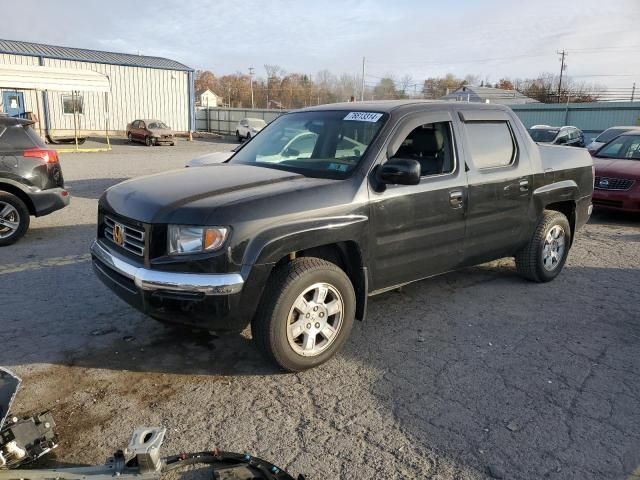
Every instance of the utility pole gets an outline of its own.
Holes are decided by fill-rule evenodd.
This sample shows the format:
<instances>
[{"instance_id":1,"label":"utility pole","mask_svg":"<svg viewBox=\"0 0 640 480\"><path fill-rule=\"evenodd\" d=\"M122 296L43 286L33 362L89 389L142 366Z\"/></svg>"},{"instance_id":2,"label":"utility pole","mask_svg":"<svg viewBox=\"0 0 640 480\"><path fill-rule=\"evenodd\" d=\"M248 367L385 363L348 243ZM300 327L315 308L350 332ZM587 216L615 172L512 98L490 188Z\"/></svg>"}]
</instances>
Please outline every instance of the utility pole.
<instances>
[{"instance_id":1,"label":"utility pole","mask_svg":"<svg viewBox=\"0 0 640 480\"><path fill-rule=\"evenodd\" d=\"M362 60L362 76L361 95L361 101L364 101L365 87L365 57L363 57Z\"/></svg>"},{"instance_id":2,"label":"utility pole","mask_svg":"<svg viewBox=\"0 0 640 480\"><path fill-rule=\"evenodd\" d=\"M250 83L251 95L251 99L252 109L254 109L254 102L253 83L254 67L249 67Z\"/></svg>"},{"instance_id":3,"label":"utility pole","mask_svg":"<svg viewBox=\"0 0 640 480\"><path fill-rule=\"evenodd\" d=\"M634 81L632 88L631 98L631 102L635 101L634 100L635 94L636 84Z\"/></svg>"},{"instance_id":4,"label":"utility pole","mask_svg":"<svg viewBox=\"0 0 640 480\"><path fill-rule=\"evenodd\" d=\"M559 55L561 55L561 65L559 81L558 90L558 98L557 103L560 103L561 87L562 85L563 73L566 68L565 62L565 58L567 55L566 51L564 49L560 52L555 52Z\"/></svg>"}]
</instances>

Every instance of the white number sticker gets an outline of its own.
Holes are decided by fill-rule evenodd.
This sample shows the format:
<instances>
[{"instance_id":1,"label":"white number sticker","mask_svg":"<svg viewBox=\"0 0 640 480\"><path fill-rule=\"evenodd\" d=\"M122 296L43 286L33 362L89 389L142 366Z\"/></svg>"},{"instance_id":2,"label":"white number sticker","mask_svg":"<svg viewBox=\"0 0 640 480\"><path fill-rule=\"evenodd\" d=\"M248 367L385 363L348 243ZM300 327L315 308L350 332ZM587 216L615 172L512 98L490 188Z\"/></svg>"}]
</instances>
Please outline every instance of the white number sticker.
<instances>
[{"instance_id":1,"label":"white number sticker","mask_svg":"<svg viewBox=\"0 0 640 480\"><path fill-rule=\"evenodd\" d=\"M353 121L370 122L374 123L378 121L382 117L383 113L367 112L351 112L343 119L346 121Z\"/></svg>"}]
</instances>

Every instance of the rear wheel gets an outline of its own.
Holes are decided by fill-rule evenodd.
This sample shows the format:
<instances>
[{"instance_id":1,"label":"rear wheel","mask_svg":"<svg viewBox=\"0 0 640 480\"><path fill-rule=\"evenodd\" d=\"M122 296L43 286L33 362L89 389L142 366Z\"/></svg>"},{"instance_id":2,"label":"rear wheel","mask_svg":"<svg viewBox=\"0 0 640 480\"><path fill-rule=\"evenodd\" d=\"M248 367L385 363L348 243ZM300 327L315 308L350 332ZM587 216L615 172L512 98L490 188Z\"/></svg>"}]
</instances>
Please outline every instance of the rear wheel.
<instances>
[{"instance_id":1,"label":"rear wheel","mask_svg":"<svg viewBox=\"0 0 640 480\"><path fill-rule=\"evenodd\" d=\"M571 242L571 231L568 219L563 213L549 210L545 210L532 238L528 244L516 254L515 259L518 273L525 278L535 282L547 282L553 280L562 270L566 261Z\"/></svg>"},{"instance_id":2,"label":"rear wheel","mask_svg":"<svg viewBox=\"0 0 640 480\"><path fill-rule=\"evenodd\" d=\"M17 241L25 234L28 229L30 222L29 212L27 207L21 199L12 194L5 192L0 192L0 246L5 246L13 244Z\"/></svg>"},{"instance_id":3,"label":"rear wheel","mask_svg":"<svg viewBox=\"0 0 640 480\"><path fill-rule=\"evenodd\" d=\"M238 130L236 130L236 133L237 141L241 143L243 139Z\"/></svg>"},{"instance_id":4,"label":"rear wheel","mask_svg":"<svg viewBox=\"0 0 640 480\"><path fill-rule=\"evenodd\" d=\"M133 138L131 133L129 132L127 136L128 140L129 143L133 143Z\"/></svg>"},{"instance_id":5,"label":"rear wheel","mask_svg":"<svg viewBox=\"0 0 640 480\"><path fill-rule=\"evenodd\" d=\"M353 325L356 303L353 285L344 271L334 264L318 258L301 257L275 270L264 293L263 298L252 324L252 335L259 349L271 360L284 369L290 371L302 371L322 364L338 352L344 344L349 335Z\"/></svg>"}]
</instances>

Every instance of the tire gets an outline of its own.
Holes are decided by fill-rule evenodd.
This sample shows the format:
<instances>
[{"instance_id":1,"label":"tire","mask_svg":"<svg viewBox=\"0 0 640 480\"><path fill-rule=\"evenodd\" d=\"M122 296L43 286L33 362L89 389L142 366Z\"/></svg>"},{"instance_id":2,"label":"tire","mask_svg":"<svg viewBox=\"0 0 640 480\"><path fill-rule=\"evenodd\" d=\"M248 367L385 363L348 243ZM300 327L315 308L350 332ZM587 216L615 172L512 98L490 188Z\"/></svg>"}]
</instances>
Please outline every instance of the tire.
<instances>
[{"instance_id":1,"label":"tire","mask_svg":"<svg viewBox=\"0 0 640 480\"><path fill-rule=\"evenodd\" d=\"M127 135L128 141L129 143L133 143L133 138L131 133L129 132Z\"/></svg>"},{"instance_id":2,"label":"tire","mask_svg":"<svg viewBox=\"0 0 640 480\"><path fill-rule=\"evenodd\" d=\"M251 132L247 133L246 140L249 141L252 137L251 138L251 133L249 133Z\"/></svg>"},{"instance_id":3,"label":"tire","mask_svg":"<svg viewBox=\"0 0 640 480\"><path fill-rule=\"evenodd\" d=\"M153 137L147 136L145 138L145 145L149 147L153 146L154 144L154 142L152 138Z\"/></svg>"},{"instance_id":4,"label":"tire","mask_svg":"<svg viewBox=\"0 0 640 480\"><path fill-rule=\"evenodd\" d=\"M175 142L171 142L173 143L170 143L170 146L175 146Z\"/></svg>"},{"instance_id":5,"label":"tire","mask_svg":"<svg viewBox=\"0 0 640 480\"><path fill-rule=\"evenodd\" d=\"M240 134L238 130L236 130L236 134L237 140L239 143L242 143L243 139Z\"/></svg>"},{"instance_id":6,"label":"tire","mask_svg":"<svg viewBox=\"0 0 640 480\"><path fill-rule=\"evenodd\" d=\"M270 278L251 326L253 339L260 351L270 360L286 371L296 372L315 367L327 361L341 349L348 337L352 328L355 316L356 300L353 286L346 273L333 263L315 257L301 257L276 269ZM323 286L327 291L324 300L316 296ZM311 344L306 341L310 338L314 339L312 349L308 348ZM297 328L293 325L298 325L299 336L295 338ZM304 294L307 299L304 303L300 301ZM300 310L301 302L307 308ZM330 339L325 334L332 331ZM342 306L341 312L336 306Z\"/></svg>"},{"instance_id":7,"label":"tire","mask_svg":"<svg viewBox=\"0 0 640 480\"><path fill-rule=\"evenodd\" d=\"M567 217L561 212L545 210L532 238L526 246L516 254L515 259L517 271L523 277L534 282L542 283L551 281L562 271L570 249L572 232Z\"/></svg>"},{"instance_id":8,"label":"tire","mask_svg":"<svg viewBox=\"0 0 640 480\"><path fill-rule=\"evenodd\" d=\"M30 222L29 210L23 201L14 195L9 193L0 191L0 246L8 246L18 241L25 234L28 229ZM17 222L17 228L9 227L5 222L10 221L13 225Z\"/></svg>"}]
</instances>

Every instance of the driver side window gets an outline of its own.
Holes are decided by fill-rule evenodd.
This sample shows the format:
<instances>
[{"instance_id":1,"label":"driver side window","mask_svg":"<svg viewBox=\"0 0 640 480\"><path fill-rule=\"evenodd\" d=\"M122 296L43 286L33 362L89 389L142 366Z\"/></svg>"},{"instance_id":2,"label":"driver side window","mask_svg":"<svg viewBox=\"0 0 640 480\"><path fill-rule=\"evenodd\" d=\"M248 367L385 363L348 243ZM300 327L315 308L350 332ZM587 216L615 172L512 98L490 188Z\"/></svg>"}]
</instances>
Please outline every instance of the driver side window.
<instances>
[{"instance_id":1,"label":"driver side window","mask_svg":"<svg viewBox=\"0 0 640 480\"><path fill-rule=\"evenodd\" d=\"M413 159L419 162L421 170L421 177L453 173L455 167L450 122L439 122L426 124L419 126L409 133L393 156L397 158Z\"/></svg>"}]
</instances>

